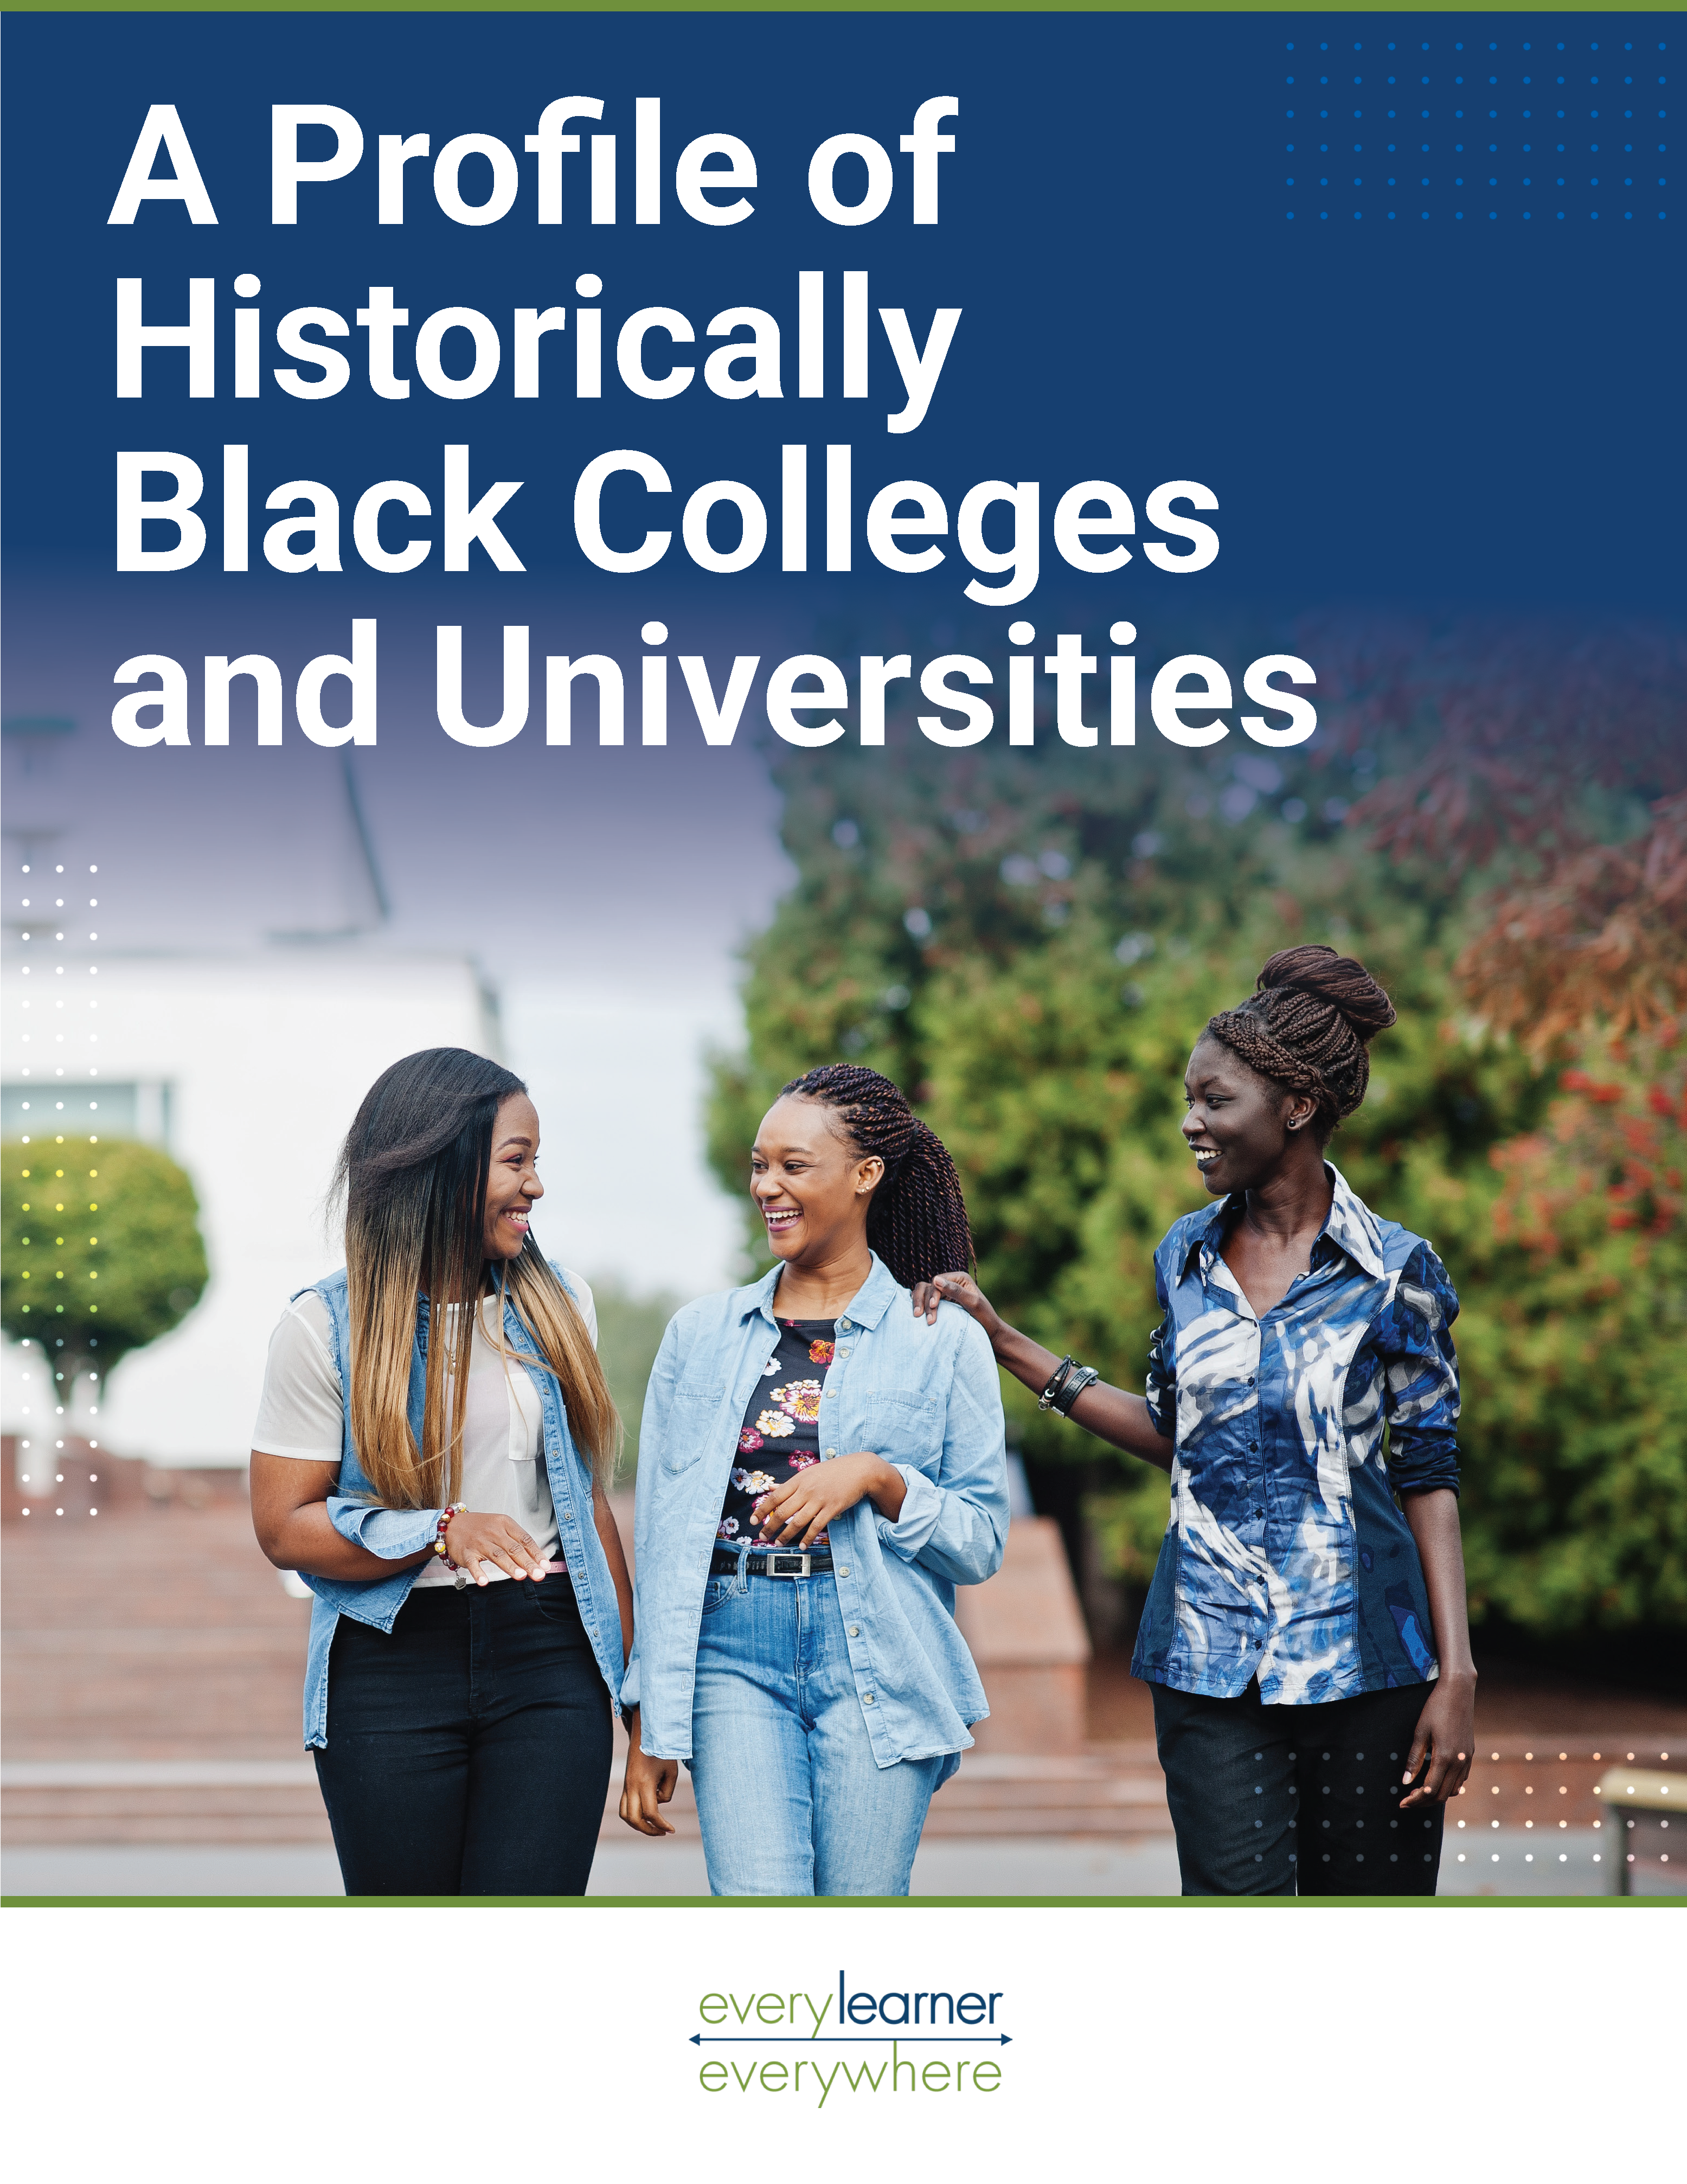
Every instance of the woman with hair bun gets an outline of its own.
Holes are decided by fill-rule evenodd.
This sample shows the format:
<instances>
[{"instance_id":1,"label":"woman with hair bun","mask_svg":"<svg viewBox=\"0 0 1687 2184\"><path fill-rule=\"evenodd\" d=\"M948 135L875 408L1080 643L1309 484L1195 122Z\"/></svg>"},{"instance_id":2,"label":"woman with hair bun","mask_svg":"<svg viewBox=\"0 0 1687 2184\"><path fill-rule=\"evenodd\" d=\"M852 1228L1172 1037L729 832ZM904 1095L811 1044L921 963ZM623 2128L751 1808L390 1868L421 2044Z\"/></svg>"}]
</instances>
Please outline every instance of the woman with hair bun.
<instances>
[{"instance_id":1,"label":"woman with hair bun","mask_svg":"<svg viewBox=\"0 0 1687 2184\"><path fill-rule=\"evenodd\" d=\"M1457 1368L1449 1330L1459 1306L1445 1271L1428 1243L1369 1211L1323 1154L1333 1131L1362 1101L1369 1079L1368 1041L1396 1020L1392 1003L1361 964L1320 944L1273 954L1246 1001L1212 1017L1193 1050L1185 1077L1184 1138L1213 1205L1178 1220L1155 1253L1161 1323L1150 1346L1145 1397L1125 1393L1007 1326L965 1273L946 1273L914 1293L914 1311L938 1318L939 1299L956 1302L987 1331L998 1359L1052 1409L1172 1474L1172 1512L1138 1635L1132 1671L1150 1683L1185 1894L1434 1895L1445 1804L1470 1772L1475 1693L1457 1512Z\"/></svg>"},{"instance_id":2,"label":"woman with hair bun","mask_svg":"<svg viewBox=\"0 0 1687 2184\"><path fill-rule=\"evenodd\" d=\"M633 1559L639 1634L621 1695L637 1711L621 1810L627 1825L649 1836L673 1832L658 1809L671 1798L682 1759L691 1766L712 1893L727 1896L905 1896L931 1795L954 1771L988 1705L953 1615L955 1585L982 1583L1000 1566L1009 1514L1003 1417L996 1367L983 1330L956 1313L934 1325L908 1310L910 1289L972 1256L965 1205L950 1156L891 1082L866 1067L833 1064L792 1080L763 1119L751 1155L750 1189L777 1265L758 1283L687 1306L670 1324L650 1379L641 1430Z\"/></svg>"}]
</instances>

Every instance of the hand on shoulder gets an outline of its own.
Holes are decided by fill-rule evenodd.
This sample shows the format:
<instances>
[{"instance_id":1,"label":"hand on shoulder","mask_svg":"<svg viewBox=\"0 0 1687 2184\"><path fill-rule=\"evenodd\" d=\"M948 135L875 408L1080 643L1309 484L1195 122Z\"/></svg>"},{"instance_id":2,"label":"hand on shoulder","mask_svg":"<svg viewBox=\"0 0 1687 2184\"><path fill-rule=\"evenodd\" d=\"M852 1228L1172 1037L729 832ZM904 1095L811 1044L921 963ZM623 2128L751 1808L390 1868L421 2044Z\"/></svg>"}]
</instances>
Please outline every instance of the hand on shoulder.
<instances>
[{"instance_id":1,"label":"hand on shoulder","mask_svg":"<svg viewBox=\"0 0 1687 2184\"><path fill-rule=\"evenodd\" d=\"M924 1317L929 1325L938 1323L939 1306L946 1302L956 1306L977 1323L987 1338L993 1338L1002 1322L972 1276L963 1271L938 1274L931 1280L916 1284L912 1293L912 1309L916 1317Z\"/></svg>"}]
</instances>

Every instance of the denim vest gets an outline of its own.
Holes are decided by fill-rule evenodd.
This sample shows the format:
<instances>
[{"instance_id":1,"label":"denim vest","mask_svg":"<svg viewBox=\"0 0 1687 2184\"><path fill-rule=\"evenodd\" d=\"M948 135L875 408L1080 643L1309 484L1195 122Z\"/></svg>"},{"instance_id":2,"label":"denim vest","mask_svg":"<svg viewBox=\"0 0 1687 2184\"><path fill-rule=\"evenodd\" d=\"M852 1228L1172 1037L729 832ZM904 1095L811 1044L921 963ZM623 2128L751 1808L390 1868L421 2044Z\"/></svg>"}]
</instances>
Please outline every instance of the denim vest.
<instances>
[{"instance_id":1,"label":"denim vest","mask_svg":"<svg viewBox=\"0 0 1687 2184\"><path fill-rule=\"evenodd\" d=\"M865 1500L830 1523L833 1576L871 1748L880 1768L908 1759L951 1754L945 1780L988 1707L973 1663L953 1618L955 1586L983 1584L1000 1567L1010 1515L999 1375L988 1339L971 1317L949 1306L929 1326L876 1255L867 1282L834 1323L838 1340L824 1378L820 1417L822 1459L855 1450L877 1453L900 1472L907 1492L894 1524ZM621 1692L625 1705L641 1704L641 1747L650 1757L689 1758L698 1638L718 1521L747 1404L779 1334L771 1305L780 1267L755 1284L686 1306L670 1324L649 1379L641 1429L635 1524L636 1643Z\"/></svg>"},{"instance_id":2,"label":"denim vest","mask_svg":"<svg viewBox=\"0 0 1687 2184\"><path fill-rule=\"evenodd\" d=\"M525 1368L536 1386L541 1404L544 1457L561 1546L586 1631L616 1708L623 1674L622 1633L614 1584L593 1517L593 1485L589 1466L572 1442L559 1384L550 1373ZM351 1353L348 1276L343 1269L310 1286L327 1309L333 1357L345 1397L342 1451L337 1488L326 1503L331 1521L342 1536L382 1558L403 1558L431 1544L441 1509L386 1509L368 1498L373 1491L359 1462L351 1428ZM303 1701L303 1733L307 1749L327 1745L329 1660L334 1632L342 1614L389 1634L424 1564L414 1564L387 1576L355 1581L299 1573L314 1596ZM418 1304L408 1397L409 1422L420 1444L423 1416L430 1306L425 1297ZM504 1329L512 1349L531 1350L532 1339L507 1301Z\"/></svg>"}]
</instances>

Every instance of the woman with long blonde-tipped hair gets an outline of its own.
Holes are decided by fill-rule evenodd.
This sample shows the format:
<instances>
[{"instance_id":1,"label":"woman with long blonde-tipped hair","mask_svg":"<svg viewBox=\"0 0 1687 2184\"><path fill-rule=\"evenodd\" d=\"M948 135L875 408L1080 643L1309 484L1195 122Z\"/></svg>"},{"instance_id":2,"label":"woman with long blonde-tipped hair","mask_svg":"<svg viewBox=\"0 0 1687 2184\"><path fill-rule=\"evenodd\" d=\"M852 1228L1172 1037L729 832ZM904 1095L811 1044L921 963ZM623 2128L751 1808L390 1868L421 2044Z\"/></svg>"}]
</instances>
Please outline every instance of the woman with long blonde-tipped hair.
<instances>
[{"instance_id":1,"label":"woman with long blonde-tipped hair","mask_svg":"<svg viewBox=\"0 0 1687 2184\"><path fill-rule=\"evenodd\" d=\"M539 1121L521 1080L493 1061L459 1049L431 1049L387 1070L364 1099L339 1157L335 1192L345 1212L346 1267L293 1297L272 1337L250 1468L254 1529L270 1560L301 1575L314 1595L303 1718L348 1895L577 1895L585 1892L609 1778L612 1713L632 1640L632 1600L625 1559L607 1496L619 1426L596 1353L593 1301L583 1281L543 1257L529 1225L538 1198Z\"/></svg>"}]
</instances>

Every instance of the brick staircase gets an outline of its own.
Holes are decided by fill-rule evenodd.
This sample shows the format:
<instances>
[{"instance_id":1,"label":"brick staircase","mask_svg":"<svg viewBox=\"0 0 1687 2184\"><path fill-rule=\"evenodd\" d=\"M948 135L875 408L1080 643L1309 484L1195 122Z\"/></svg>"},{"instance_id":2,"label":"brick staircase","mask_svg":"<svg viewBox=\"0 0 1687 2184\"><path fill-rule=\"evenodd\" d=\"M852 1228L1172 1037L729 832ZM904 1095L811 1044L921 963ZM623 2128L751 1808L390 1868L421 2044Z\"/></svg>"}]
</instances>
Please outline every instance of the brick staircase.
<instances>
[{"instance_id":1,"label":"brick staircase","mask_svg":"<svg viewBox=\"0 0 1687 2184\"><path fill-rule=\"evenodd\" d=\"M67 1441L44 1499L18 1492L9 1444L0 1453L3 1486L4 1767L0 1772L0 1819L8 1844L326 1844L329 1833L298 1723L309 1602L289 1596L253 1540L242 1474L151 1472ZM933 1802L926 1831L931 1840L1055 1838L1094 1842L1136 1841L1169 1833L1163 1781L1139 1703L1126 1735L1085 1743L1082 1702L1087 1647L1073 1604L1056 1598L1049 1527L1016 1525L1008 1566L993 1585L963 1596L960 1613L996 1709L975 1751ZM1518 1827L1547 1838L1592 1829L1603 1818L1596 1786L1612 1764L1681 1767L1687 1736L1661 1726L1657 1708L1649 1729L1544 1737L1524 1728L1481 1736L1476 1769L1449 1816L1449 1840ZM671 1813L682 1839L696 1839L697 1819L683 1769ZM605 1808L604 1841L632 1842L615 1815L615 1786Z\"/></svg>"},{"instance_id":2,"label":"brick staircase","mask_svg":"<svg viewBox=\"0 0 1687 2184\"><path fill-rule=\"evenodd\" d=\"M8 1845L315 1843L329 1840L312 1765L301 1749L298 1720L309 1602L289 1596L253 1541L242 1475L150 1471L67 1442L45 1498L17 1491L9 1446L3 1451L4 1767L0 1774L0 1820ZM962 1615L999 1703L994 1730L934 1802L926 1832L933 1838L1136 1837L1167 1832L1163 1782L1150 1745L1082 1748L1083 1635L1072 1603L1055 1604L1038 1658L1033 1600L1050 1572L1050 1539L1035 1524L1019 1528L994 1622L975 1594ZM683 1770L671 1814L682 1839L697 1837L695 1808ZM630 1842L616 1816L620 1763L605 1808L604 1839ZM1031 1754L999 1749L1003 1732L1064 1747Z\"/></svg>"}]
</instances>

